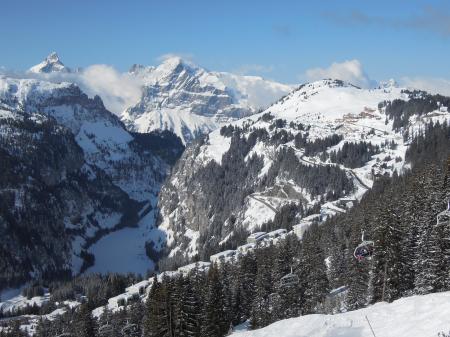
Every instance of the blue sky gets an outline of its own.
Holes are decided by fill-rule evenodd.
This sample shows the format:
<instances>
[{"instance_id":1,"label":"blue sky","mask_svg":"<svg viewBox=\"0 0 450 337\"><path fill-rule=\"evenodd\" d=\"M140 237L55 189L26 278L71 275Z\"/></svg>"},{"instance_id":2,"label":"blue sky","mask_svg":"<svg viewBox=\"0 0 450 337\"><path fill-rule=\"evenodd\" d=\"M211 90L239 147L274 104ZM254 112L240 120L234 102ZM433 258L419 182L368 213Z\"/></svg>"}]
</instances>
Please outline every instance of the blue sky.
<instances>
[{"instance_id":1,"label":"blue sky","mask_svg":"<svg viewBox=\"0 0 450 337\"><path fill-rule=\"evenodd\" d=\"M280 81L294 83L306 80L308 70L316 68L327 69L334 62L340 63L349 60L358 60L363 71L372 79L380 80L390 78L433 78L450 79L450 2L446 1L318 1L233 1L194 0L190 1L124 1L17 0L3 2L0 29L2 33L0 64L9 69L23 70L39 62L51 51L56 50L65 64L71 67L105 64L111 65L124 72L134 63L157 64L161 54L173 53L189 57L196 63L209 69L255 74Z\"/></svg>"}]
</instances>

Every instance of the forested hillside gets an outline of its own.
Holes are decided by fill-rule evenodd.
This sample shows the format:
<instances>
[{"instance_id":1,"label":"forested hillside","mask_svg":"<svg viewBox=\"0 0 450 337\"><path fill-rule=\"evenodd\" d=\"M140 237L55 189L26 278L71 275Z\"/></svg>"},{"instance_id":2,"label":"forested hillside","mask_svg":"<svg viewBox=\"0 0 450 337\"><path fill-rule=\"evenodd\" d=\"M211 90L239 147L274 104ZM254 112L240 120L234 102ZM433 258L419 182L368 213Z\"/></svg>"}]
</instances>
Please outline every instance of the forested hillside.
<instances>
[{"instance_id":1,"label":"forested hillside","mask_svg":"<svg viewBox=\"0 0 450 337\"><path fill-rule=\"evenodd\" d=\"M327 217L346 211L349 202L360 199L378 177L402 173L405 168L405 152L409 145L408 132L414 133L431 121L437 121L449 118L449 113L438 111L441 97L430 96L423 92L415 93L393 86L366 90L338 80L323 80L304 84L262 112L235 122L211 133L206 137L195 142L188 148L175 166L161 191L159 202L159 229L166 233L165 258L158 263L161 270L172 270L195 259L206 260L212 254L228 249L234 249L245 243L246 237L277 217L284 217L287 204L296 207L297 223L306 222L305 226L311 224L312 215ZM394 128L394 116L403 116L402 111L419 110L422 105L434 107L432 113L408 114L408 123L402 130ZM397 113L389 109L394 101ZM427 105L424 101L433 101ZM410 103L413 98L416 103Z\"/></svg>"},{"instance_id":2,"label":"forested hillside","mask_svg":"<svg viewBox=\"0 0 450 337\"><path fill-rule=\"evenodd\" d=\"M330 313L361 308L382 300L391 302L405 296L450 290L447 274L450 264L449 225L436 226L436 214L445 209L450 195L450 128L445 124L430 125L413 139L407 157L412 169L401 176L383 177L377 180L372 188L357 205L345 214L333 217L321 224L313 224L300 240L292 234L278 244L256 250L226 263L215 264L206 272L194 270L186 276L180 274L154 279L145 303L131 301L121 310L114 312L105 309L98 321L86 314L96 306L88 300L80 309L68 311L51 323L45 320L38 325L37 336L47 336L65 331L83 331L79 336L95 336L98 328L108 327L112 336L119 336L123 327L132 325L146 336L224 336L236 325L248 321L252 329L262 327L281 319L314 313ZM372 258L359 261L354 258L353 250L360 242L363 229L367 238L375 241L375 250ZM299 282L283 288L282 277L290 273L291 267ZM346 289L338 295L330 295L330 289Z\"/></svg>"}]
</instances>

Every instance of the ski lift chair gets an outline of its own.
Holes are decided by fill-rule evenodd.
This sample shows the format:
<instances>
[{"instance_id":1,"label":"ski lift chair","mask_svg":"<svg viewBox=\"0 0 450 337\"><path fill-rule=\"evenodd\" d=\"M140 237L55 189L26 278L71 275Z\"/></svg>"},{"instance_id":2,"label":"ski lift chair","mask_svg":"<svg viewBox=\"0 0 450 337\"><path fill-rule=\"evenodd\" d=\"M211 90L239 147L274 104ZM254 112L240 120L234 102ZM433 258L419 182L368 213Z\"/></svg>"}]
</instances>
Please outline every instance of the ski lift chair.
<instances>
[{"instance_id":1,"label":"ski lift chair","mask_svg":"<svg viewBox=\"0 0 450 337\"><path fill-rule=\"evenodd\" d=\"M441 212L437 215L437 226L439 226L450 222L450 202L448 202L448 204L447 209Z\"/></svg>"},{"instance_id":2,"label":"ski lift chair","mask_svg":"<svg viewBox=\"0 0 450 337\"><path fill-rule=\"evenodd\" d=\"M298 284L299 282L299 278L297 274L293 273L292 268L291 266L291 272L288 274L287 274L280 279L280 288L286 288L294 286Z\"/></svg>"},{"instance_id":3,"label":"ski lift chair","mask_svg":"<svg viewBox=\"0 0 450 337\"><path fill-rule=\"evenodd\" d=\"M272 305L277 302L280 298L280 295L278 293L274 292L269 295L269 303Z\"/></svg>"},{"instance_id":4,"label":"ski lift chair","mask_svg":"<svg viewBox=\"0 0 450 337\"><path fill-rule=\"evenodd\" d=\"M374 248L374 241L366 240L364 240L364 232L363 230L362 237L362 242L355 248L354 253L354 257L359 261L360 261L366 258L370 258L373 254Z\"/></svg>"}]
</instances>

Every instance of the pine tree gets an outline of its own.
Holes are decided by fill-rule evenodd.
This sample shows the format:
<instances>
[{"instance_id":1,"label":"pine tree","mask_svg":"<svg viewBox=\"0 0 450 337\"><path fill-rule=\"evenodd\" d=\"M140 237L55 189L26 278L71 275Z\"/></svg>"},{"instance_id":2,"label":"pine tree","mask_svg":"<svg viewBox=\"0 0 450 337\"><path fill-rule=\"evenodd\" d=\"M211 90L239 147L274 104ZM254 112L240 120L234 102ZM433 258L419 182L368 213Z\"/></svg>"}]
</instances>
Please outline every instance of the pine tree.
<instances>
[{"instance_id":1,"label":"pine tree","mask_svg":"<svg viewBox=\"0 0 450 337\"><path fill-rule=\"evenodd\" d=\"M255 283L255 290L253 298L250 322L253 329L263 327L271 323L276 319L273 316L273 312L268 310L270 306L270 295L275 292L275 285L277 281L272 279L273 259L273 249L266 248L256 252L257 262L257 266L258 266Z\"/></svg>"},{"instance_id":2,"label":"pine tree","mask_svg":"<svg viewBox=\"0 0 450 337\"><path fill-rule=\"evenodd\" d=\"M280 286L281 279L292 272L297 275L298 271L298 263L294 263L294 257L299 247L299 241L295 235L290 235L277 245L274 254L275 258L272 276L276 286L270 300L271 304L272 316L272 321L298 316L300 312L301 302L301 290L299 284L294 284L284 287Z\"/></svg>"},{"instance_id":3,"label":"pine tree","mask_svg":"<svg viewBox=\"0 0 450 337\"><path fill-rule=\"evenodd\" d=\"M76 315L75 322L77 336L82 337L96 337L96 329L95 322L92 316L91 309L88 303L84 303L80 306Z\"/></svg>"},{"instance_id":4,"label":"pine tree","mask_svg":"<svg viewBox=\"0 0 450 337\"><path fill-rule=\"evenodd\" d=\"M306 231L303 237L300 259L300 268L301 272L300 277L301 283L300 285L303 290L302 309L302 313L315 313L325 299L328 293L329 287L324 253L320 245L318 225L317 224L313 224L308 231Z\"/></svg>"},{"instance_id":5,"label":"pine tree","mask_svg":"<svg viewBox=\"0 0 450 337\"><path fill-rule=\"evenodd\" d=\"M255 290L255 281L257 270L256 258L253 252L250 252L240 258L238 263L237 290L235 294L234 304L235 310L235 316L234 320L238 323L242 322L250 318Z\"/></svg>"},{"instance_id":6,"label":"pine tree","mask_svg":"<svg viewBox=\"0 0 450 337\"><path fill-rule=\"evenodd\" d=\"M233 302L233 296L231 275L232 271L231 262L223 263L219 266L219 275L222 289L224 306L223 308L225 316L224 315L224 320L229 322L233 322L233 314L232 310Z\"/></svg>"},{"instance_id":7,"label":"pine tree","mask_svg":"<svg viewBox=\"0 0 450 337\"><path fill-rule=\"evenodd\" d=\"M53 336L51 326L51 322L46 319L44 319L40 318L36 327L36 332L35 336L38 337L49 337Z\"/></svg>"},{"instance_id":8,"label":"pine tree","mask_svg":"<svg viewBox=\"0 0 450 337\"><path fill-rule=\"evenodd\" d=\"M221 337L225 335L228 330L230 322L226 320L224 309L224 300L223 291L220 280L218 266L215 264L210 267L207 276L207 287L203 315L203 322L201 334L202 337Z\"/></svg>"},{"instance_id":9,"label":"pine tree","mask_svg":"<svg viewBox=\"0 0 450 337\"><path fill-rule=\"evenodd\" d=\"M420 205L420 213L416 215L419 220L418 229L418 233L417 250L415 262L415 291L420 294L424 294L436 291L440 289L439 272L443 259L440 243L439 231L436 227L436 215L440 210L438 205L441 204L439 191L435 177L429 174L428 170L431 169L437 174L434 167L431 166L420 171L419 177L422 186L417 193L418 202ZM421 192L426 190L426 193Z\"/></svg>"},{"instance_id":10,"label":"pine tree","mask_svg":"<svg viewBox=\"0 0 450 337\"><path fill-rule=\"evenodd\" d=\"M437 234L439 238L440 249L442 256L440 267L438 270L439 280L439 291L446 291L450 290L450 222L450 218L449 221L444 223L436 228ZM440 197L442 201L441 201L440 205L442 205L444 209L450 205L450 158L449 156L446 162L446 166L444 178L441 195Z\"/></svg>"},{"instance_id":11,"label":"pine tree","mask_svg":"<svg viewBox=\"0 0 450 337\"><path fill-rule=\"evenodd\" d=\"M170 315L169 312L167 290L165 286L157 280L155 275L146 305L146 312L144 320L144 337L172 337L170 327L167 323Z\"/></svg>"},{"instance_id":12,"label":"pine tree","mask_svg":"<svg viewBox=\"0 0 450 337\"><path fill-rule=\"evenodd\" d=\"M199 295L195 291L190 277L182 278L183 284L181 299L180 326L180 337L200 337L201 333L201 309L202 311L201 302Z\"/></svg>"},{"instance_id":13,"label":"pine tree","mask_svg":"<svg viewBox=\"0 0 450 337\"><path fill-rule=\"evenodd\" d=\"M398 269L398 256L400 253L400 243L401 235L398 228L398 223L392 223L393 210L388 203L382 203L381 207L384 211L380 215L376 221L378 222L375 229L375 247L377 247L374 254L373 275L373 288L372 301L377 302L383 299L389 301L397 298L397 293Z\"/></svg>"}]
</instances>

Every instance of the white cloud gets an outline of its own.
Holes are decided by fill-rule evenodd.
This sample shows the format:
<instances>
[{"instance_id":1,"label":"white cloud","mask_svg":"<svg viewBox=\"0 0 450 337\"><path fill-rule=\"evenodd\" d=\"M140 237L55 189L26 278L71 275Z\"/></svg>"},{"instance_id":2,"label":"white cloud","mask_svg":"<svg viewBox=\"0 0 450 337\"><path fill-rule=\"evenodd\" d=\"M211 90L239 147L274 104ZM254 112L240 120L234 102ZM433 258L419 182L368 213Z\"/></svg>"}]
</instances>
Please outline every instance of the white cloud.
<instances>
[{"instance_id":1,"label":"white cloud","mask_svg":"<svg viewBox=\"0 0 450 337\"><path fill-rule=\"evenodd\" d=\"M128 107L137 103L141 96L141 88L142 84L139 79L126 73L120 73L112 67L107 65L93 65L81 71L77 82L83 90L90 96L99 95L102 99L106 107L111 111L117 114L121 113Z\"/></svg>"},{"instance_id":2,"label":"white cloud","mask_svg":"<svg viewBox=\"0 0 450 337\"><path fill-rule=\"evenodd\" d=\"M68 73L45 73L39 74L28 72L15 72L0 68L0 73L10 77L19 78L33 78L47 81L55 83L64 82L69 82L77 84L81 89L85 93L90 97L97 95L101 97L106 108L115 114L119 115L127 108L137 103L141 96L143 84L139 78L126 73L121 73L111 66L105 65L92 65L78 72Z\"/></svg>"},{"instance_id":3,"label":"white cloud","mask_svg":"<svg viewBox=\"0 0 450 337\"><path fill-rule=\"evenodd\" d=\"M416 89L424 90L430 93L435 94L439 93L440 94L450 96L450 80L442 78L413 77L403 77L400 81L400 85Z\"/></svg>"},{"instance_id":4,"label":"white cloud","mask_svg":"<svg viewBox=\"0 0 450 337\"><path fill-rule=\"evenodd\" d=\"M369 88L375 86L376 82L370 79L368 75L366 74L360 61L355 59L351 60L348 60L341 63L335 62L331 64L328 68L315 68L307 70L305 74L307 79L311 81L319 80L328 78L337 79L349 82L357 86L365 88Z\"/></svg>"},{"instance_id":5,"label":"white cloud","mask_svg":"<svg viewBox=\"0 0 450 337\"><path fill-rule=\"evenodd\" d=\"M159 62L163 62L169 59L174 58L180 58L186 61L192 62L194 58L194 55L189 53L167 53L159 56L155 59Z\"/></svg>"}]
</instances>

